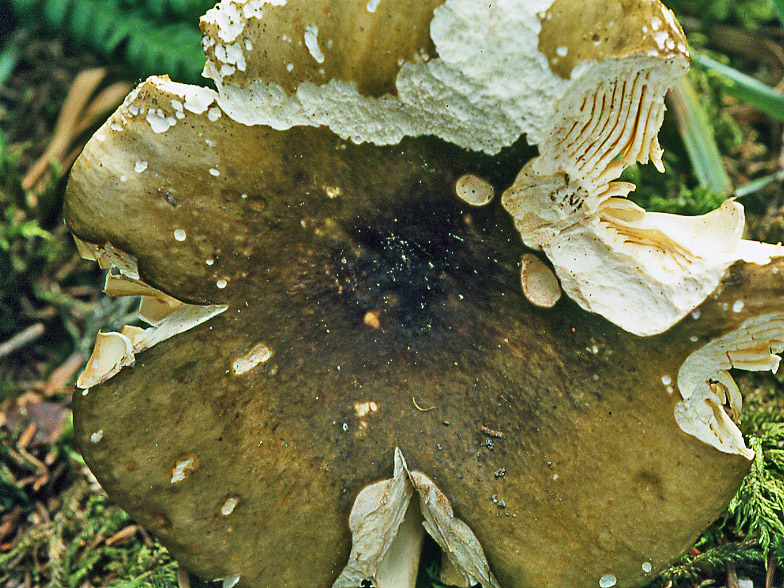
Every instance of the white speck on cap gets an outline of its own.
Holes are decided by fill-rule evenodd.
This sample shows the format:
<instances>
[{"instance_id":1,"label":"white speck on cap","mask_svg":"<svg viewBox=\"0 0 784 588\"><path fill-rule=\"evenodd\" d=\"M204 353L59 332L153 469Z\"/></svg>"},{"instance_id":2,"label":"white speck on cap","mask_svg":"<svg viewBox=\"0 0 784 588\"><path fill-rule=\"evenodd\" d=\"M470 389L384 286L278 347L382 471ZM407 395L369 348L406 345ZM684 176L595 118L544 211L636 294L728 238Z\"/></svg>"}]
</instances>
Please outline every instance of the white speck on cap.
<instances>
[{"instance_id":1,"label":"white speck on cap","mask_svg":"<svg viewBox=\"0 0 784 588\"><path fill-rule=\"evenodd\" d=\"M355 413L359 418L363 418L369 414L377 411L378 409L377 403L374 401L368 401L364 402L356 402L354 405L354 409Z\"/></svg>"},{"instance_id":2,"label":"white speck on cap","mask_svg":"<svg viewBox=\"0 0 784 588\"><path fill-rule=\"evenodd\" d=\"M367 11L374 14L380 2L380 0L369 0L369 1L366 6Z\"/></svg>"},{"instance_id":3,"label":"white speck on cap","mask_svg":"<svg viewBox=\"0 0 784 588\"><path fill-rule=\"evenodd\" d=\"M646 562L642 564L642 570L646 573L650 573L652 570L652 565L650 562Z\"/></svg>"},{"instance_id":4,"label":"white speck on cap","mask_svg":"<svg viewBox=\"0 0 784 588\"><path fill-rule=\"evenodd\" d=\"M103 436L103 432L102 430L98 430L97 432L92 433L90 437L90 441L93 443L97 443L101 440Z\"/></svg>"},{"instance_id":5,"label":"white speck on cap","mask_svg":"<svg viewBox=\"0 0 784 588\"><path fill-rule=\"evenodd\" d=\"M732 309L734 313L740 313L743 309L745 306L745 302L742 300L738 300L733 303Z\"/></svg>"},{"instance_id":6,"label":"white speck on cap","mask_svg":"<svg viewBox=\"0 0 784 588\"><path fill-rule=\"evenodd\" d=\"M223 279L219 279L216 283L216 287L219 289L224 289L226 288L228 284L227 280Z\"/></svg>"},{"instance_id":7,"label":"white speck on cap","mask_svg":"<svg viewBox=\"0 0 784 588\"><path fill-rule=\"evenodd\" d=\"M147 161L143 161L139 160L141 161L136 161L134 168L137 173L141 173L145 171L147 169L148 165Z\"/></svg>"},{"instance_id":8,"label":"white speck on cap","mask_svg":"<svg viewBox=\"0 0 784 588\"><path fill-rule=\"evenodd\" d=\"M611 588L616 585L617 581L616 577L612 574L608 574L599 579L599 586L602 588Z\"/></svg>"},{"instance_id":9,"label":"white speck on cap","mask_svg":"<svg viewBox=\"0 0 784 588\"><path fill-rule=\"evenodd\" d=\"M220 511L223 516L228 516L232 514L238 503L238 499L234 497L228 497L221 507Z\"/></svg>"},{"instance_id":10,"label":"white speck on cap","mask_svg":"<svg viewBox=\"0 0 784 588\"><path fill-rule=\"evenodd\" d=\"M185 231L182 229L176 229L174 232L174 236L175 240L180 241L180 242L185 241L187 236Z\"/></svg>"},{"instance_id":11,"label":"white speck on cap","mask_svg":"<svg viewBox=\"0 0 784 588\"><path fill-rule=\"evenodd\" d=\"M669 375L663 375L661 379L663 385L668 386L672 383L672 379Z\"/></svg>"},{"instance_id":12,"label":"white speck on cap","mask_svg":"<svg viewBox=\"0 0 784 588\"><path fill-rule=\"evenodd\" d=\"M210 174L216 177L220 175L220 171L214 168L210 168L209 171Z\"/></svg>"},{"instance_id":13,"label":"white speck on cap","mask_svg":"<svg viewBox=\"0 0 784 588\"><path fill-rule=\"evenodd\" d=\"M222 115L222 111L217 106L215 107L209 108L207 115L209 121L213 122L217 121L221 116Z\"/></svg>"},{"instance_id":14,"label":"white speck on cap","mask_svg":"<svg viewBox=\"0 0 784 588\"><path fill-rule=\"evenodd\" d=\"M238 582L241 576L240 574L236 574L232 576L225 578L222 583L222 588L233 588Z\"/></svg>"},{"instance_id":15,"label":"white speck on cap","mask_svg":"<svg viewBox=\"0 0 784 588\"><path fill-rule=\"evenodd\" d=\"M473 206L483 206L489 203L494 197L494 187L490 183L483 179L472 174L465 174L458 179L455 186L455 191L459 198L465 202Z\"/></svg>"}]
</instances>

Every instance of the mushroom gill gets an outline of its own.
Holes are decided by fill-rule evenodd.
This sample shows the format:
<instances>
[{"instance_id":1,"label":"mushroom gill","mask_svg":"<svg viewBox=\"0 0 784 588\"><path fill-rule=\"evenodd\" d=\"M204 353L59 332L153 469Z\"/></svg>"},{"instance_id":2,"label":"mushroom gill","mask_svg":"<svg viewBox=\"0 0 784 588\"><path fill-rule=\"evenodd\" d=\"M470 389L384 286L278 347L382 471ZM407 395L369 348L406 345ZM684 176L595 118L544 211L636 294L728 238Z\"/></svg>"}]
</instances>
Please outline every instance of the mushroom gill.
<instances>
[{"instance_id":1,"label":"mushroom gill","mask_svg":"<svg viewBox=\"0 0 784 588\"><path fill-rule=\"evenodd\" d=\"M149 329L102 335L74 403L75 430L87 462L111 497L160 538L184 566L206 579L225 578L239 586L341 586L372 579L382 588L412 581L425 532L439 544L448 577L493 587L593 586L610 578L621 587L640 586L689 546L733 496L749 466L749 452L723 404L736 416L742 407L729 368L774 369L784 338L781 327L784 263L776 248L740 240L744 213L737 202L696 220L646 213L622 198L633 187L613 181L626 163L660 156L655 136L662 117L661 95L687 65L678 26L658 1L529 1L224 0L202 19L207 67L218 91L151 78L138 86L89 143L70 174L65 217L83 253L110 269L106 289L112 295L141 295Z\"/></svg>"}]
</instances>

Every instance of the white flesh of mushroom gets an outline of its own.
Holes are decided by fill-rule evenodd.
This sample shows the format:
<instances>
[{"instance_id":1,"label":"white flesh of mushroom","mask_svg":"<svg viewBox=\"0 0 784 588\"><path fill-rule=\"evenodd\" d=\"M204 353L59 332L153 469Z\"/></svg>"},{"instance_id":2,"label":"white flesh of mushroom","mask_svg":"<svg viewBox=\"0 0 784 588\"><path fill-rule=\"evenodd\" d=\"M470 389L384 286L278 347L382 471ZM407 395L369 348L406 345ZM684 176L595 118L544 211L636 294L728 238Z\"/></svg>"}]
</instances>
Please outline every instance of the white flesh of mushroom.
<instances>
[{"instance_id":1,"label":"white flesh of mushroom","mask_svg":"<svg viewBox=\"0 0 784 588\"><path fill-rule=\"evenodd\" d=\"M108 270L104 291L111 296L141 296L139 316L153 327L146 329L125 325L120 332L98 333L92 354L77 381L77 387L87 389L108 380L126 366L134 365L136 354L178 334L189 330L224 312L228 307L224 305L195 305L185 304L140 280L136 261L134 257L108 244L102 247L85 242L76 238L77 248L85 258L99 261L102 267Z\"/></svg>"},{"instance_id":2,"label":"white flesh of mushroom","mask_svg":"<svg viewBox=\"0 0 784 588\"><path fill-rule=\"evenodd\" d=\"M400 450L395 449L393 479L380 481L364 488L357 496L349 518L349 526L352 532L352 549L348 563L331 588L356 588L366 579L371 579L377 588L414 588L424 530L433 538L467 585L479 583L486 588L499 588L477 539L465 523L456 519L446 497L427 476L419 472L410 472Z\"/></svg>"},{"instance_id":3,"label":"white flesh of mushroom","mask_svg":"<svg viewBox=\"0 0 784 588\"><path fill-rule=\"evenodd\" d=\"M735 418L739 417L742 406L740 393L729 371L734 368L752 371L777 371L781 359L779 355L784 349L784 313L773 313L751 318L735 331L712 341L690 355L678 371L677 384L682 400L675 407L676 422L683 431L724 452L741 454L750 459L755 455L745 445L742 435L724 408L726 402Z\"/></svg>"}]
</instances>

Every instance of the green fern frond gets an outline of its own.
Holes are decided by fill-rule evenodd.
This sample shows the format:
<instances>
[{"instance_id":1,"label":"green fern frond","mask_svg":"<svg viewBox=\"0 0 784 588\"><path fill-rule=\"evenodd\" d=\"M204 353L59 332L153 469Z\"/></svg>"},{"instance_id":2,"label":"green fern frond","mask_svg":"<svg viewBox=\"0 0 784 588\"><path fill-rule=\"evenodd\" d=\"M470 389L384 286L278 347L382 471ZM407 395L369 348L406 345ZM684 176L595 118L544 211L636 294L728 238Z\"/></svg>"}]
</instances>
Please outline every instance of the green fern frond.
<instances>
[{"instance_id":1,"label":"green fern frond","mask_svg":"<svg viewBox=\"0 0 784 588\"><path fill-rule=\"evenodd\" d=\"M180 20L191 20L197 24L200 16L215 4L218 0L122 0L121 5L124 8L141 8L161 19L171 17L175 17Z\"/></svg>"},{"instance_id":2,"label":"green fern frond","mask_svg":"<svg viewBox=\"0 0 784 588\"><path fill-rule=\"evenodd\" d=\"M203 82L200 76L204 60L197 17L214 3L209 0L3 0L4 4L9 4L20 19L39 19L55 30L63 31L77 42L87 45L107 56L123 59L142 76L167 73L175 80L194 83Z\"/></svg>"},{"instance_id":3,"label":"green fern frond","mask_svg":"<svg viewBox=\"0 0 784 588\"><path fill-rule=\"evenodd\" d=\"M681 581L697 581L711 575L722 573L726 570L728 564L732 564L738 567L764 563L765 559L759 550L757 545L753 543L728 543L708 550L698 556L686 556L661 574L660 578L664 580Z\"/></svg>"},{"instance_id":4,"label":"green fern frond","mask_svg":"<svg viewBox=\"0 0 784 588\"><path fill-rule=\"evenodd\" d=\"M728 508L729 515L734 517L736 528L757 539L766 558L773 548L776 552L784 550L784 480L770 465L777 467L769 458L770 449L766 450L764 440L759 437L751 437L748 444L756 454L750 471L737 494L733 499ZM776 453L776 459L781 460L781 455ZM781 425L776 425L775 430L780 430Z\"/></svg>"}]
</instances>

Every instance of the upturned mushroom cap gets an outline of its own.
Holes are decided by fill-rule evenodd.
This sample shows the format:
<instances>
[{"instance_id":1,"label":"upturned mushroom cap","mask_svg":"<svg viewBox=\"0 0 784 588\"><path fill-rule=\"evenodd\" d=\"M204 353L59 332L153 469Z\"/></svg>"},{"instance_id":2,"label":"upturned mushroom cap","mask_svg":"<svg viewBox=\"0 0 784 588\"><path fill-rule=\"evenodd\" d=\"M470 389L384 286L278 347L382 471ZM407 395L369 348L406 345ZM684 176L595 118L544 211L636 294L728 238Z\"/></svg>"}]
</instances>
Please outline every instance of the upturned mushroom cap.
<instances>
[{"instance_id":1,"label":"upturned mushroom cap","mask_svg":"<svg viewBox=\"0 0 784 588\"><path fill-rule=\"evenodd\" d=\"M217 93L154 77L140 85L91 141L74 167L67 194L67 221L85 254L112 268L106 285L110 294L140 295L151 328L104 335L74 400L75 430L86 460L110 495L163 541L183 564L204 578L236 578L243 586L349 586L366 577L386 588L396 572L411 577L405 554L421 542L421 527L439 544L456 579L489 587L594 586L603 578L625 588L642 584L684 550L736 492L752 456L727 411L737 416L741 403L729 369L775 369L784 344L784 259L756 265L728 255L712 289L690 307L692 314L660 334L640 338L564 296L549 309L532 304L521 286L521 261L542 270L520 238L559 231L562 207L531 229L509 203L525 201L518 171L532 152L519 137L538 142L542 184L529 182L534 201L563 160L547 153L553 104L559 113L590 80L579 76L644 65L661 93L687 60L676 52L660 60L636 37L608 42L607 53L587 55L561 72L546 49L545 31L565 19L552 1L492 3L450 0L424 10L422 3L225 1L202 21ZM678 265L682 249L707 251L704 232L682 238L682 229L713 222L651 215L612 200L611 209L636 232L651 226L672 238L649 243L650 256ZM469 174L507 196L479 207L459 197L457 183ZM738 203L715 213L737 243ZM364 50L394 56L370 73ZM348 41L351 30L382 19L377 32ZM280 41L292 49L283 58L301 78L275 64ZM595 217L577 215L563 227L595 226ZM657 2L641 2L645 10L663 10ZM553 246L537 243L552 260ZM574 181L587 187L590 173Z\"/></svg>"}]
</instances>

